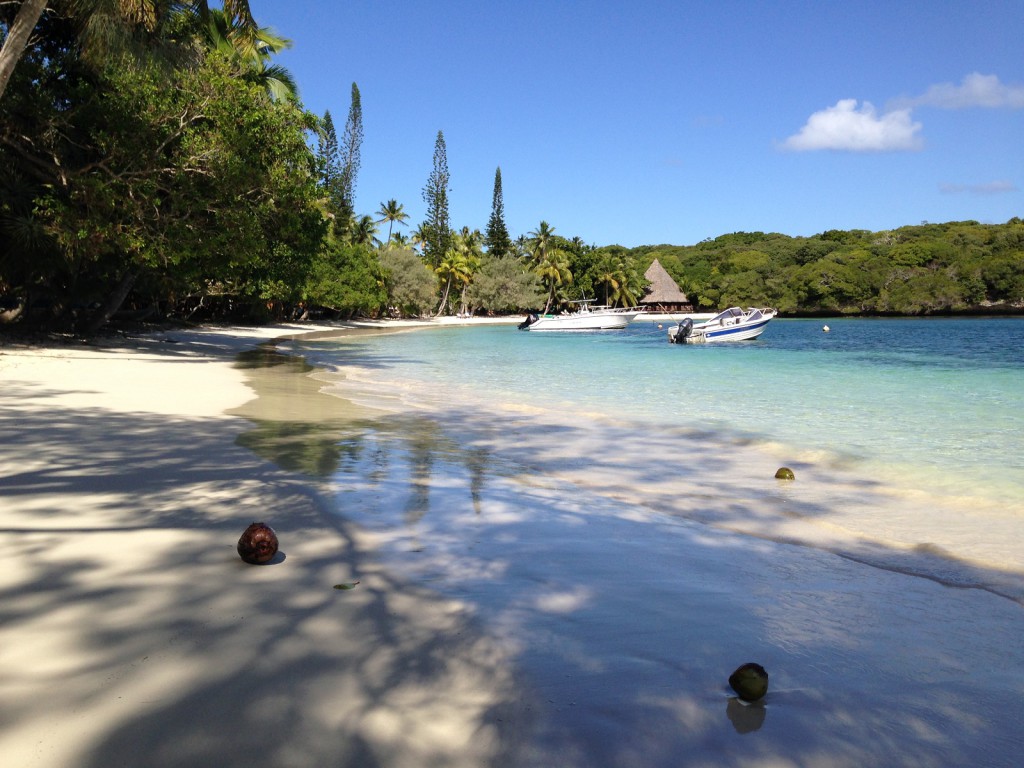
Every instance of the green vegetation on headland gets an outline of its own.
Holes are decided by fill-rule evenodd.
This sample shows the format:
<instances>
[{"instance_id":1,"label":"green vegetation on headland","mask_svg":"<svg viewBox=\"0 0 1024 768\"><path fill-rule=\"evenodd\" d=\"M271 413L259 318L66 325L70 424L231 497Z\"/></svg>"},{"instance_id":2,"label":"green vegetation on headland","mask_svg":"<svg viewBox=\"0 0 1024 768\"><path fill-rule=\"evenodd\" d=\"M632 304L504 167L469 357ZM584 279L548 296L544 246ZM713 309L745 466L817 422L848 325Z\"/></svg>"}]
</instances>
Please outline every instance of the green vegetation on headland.
<instances>
[{"instance_id":1,"label":"green vegetation on headland","mask_svg":"<svg viewBox=\"0 0 1024 768\"><path fill-rule=\"evenodd\" d=\"M362 136L361 94L353 82L347 120L339 136L329 111L320 117L304 110L290 74L270 61L289 42L257 24L242 0L212 10L204 3L59 1L0 4L0 315L2 325L93 332L111 320L253 320L472 313L502 314L560 307L572 299L591 298L613 305L635 305L644 295L646 270L656 257L700 310L736 304L774 306L787 314L916 314L991 311L1024 312L1024 222L923 224L884 232L832 231L809 237L737 232L691 246L598 247L557 234L548 221L514 238L505 226L500 167L495 174L492 211L484 230L451 226L448 207L449 176L444 132L436 132L433 169L422 190L427 218L407 234L408 216L397 199L382 201L374 214L358 213L356 194Z\"/></svg>"},{"instance_id":2,"label":"green vegetation on headland","mask_svg":"<svg viewBox=\"0 0 1024 768\"><path fill-rule=\"evenodd\" d=\"M1024 221L1015 217L1005 224L986 225L973 221L908 226L881 232L832 230L808 238L758 232L729 234L688 247L648 246L634 249L629 253L642 261L656 258L699 306L764 305L775 307L785 314L877 314L908 315L992 312L1024 313Z\"/></svg>"}]
</instances>

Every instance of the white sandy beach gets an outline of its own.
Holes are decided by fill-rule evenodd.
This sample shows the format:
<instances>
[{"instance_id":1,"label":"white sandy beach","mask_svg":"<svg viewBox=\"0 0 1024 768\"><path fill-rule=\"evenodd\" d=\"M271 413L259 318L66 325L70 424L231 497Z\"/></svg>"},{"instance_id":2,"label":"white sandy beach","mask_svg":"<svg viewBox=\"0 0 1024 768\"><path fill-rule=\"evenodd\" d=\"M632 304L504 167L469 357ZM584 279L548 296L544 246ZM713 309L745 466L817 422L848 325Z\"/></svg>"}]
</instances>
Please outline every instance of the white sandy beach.
<instances>
[{"instance_id":1,"label":"white sandy beach","mask_svg":"<svg viewBox=\"0 0 1024 768\"><path fill-rule=\"evenodd\" d=\"M418 471L406 454L390 447L388 422L372 436L390 471L374 478L373 456L354 459L344 495L330 500L317 480L281 469L237 443L256 418L318 424L372 417L295 372L258 376L259 401L234 357L270 338L338 329L306 325L180 332L110 344L53 348L0 347L0 529L8 546L0 585L0 755L12 766L388 766L542 766L632 768L671 766L1016 766L1024 679L1020 605L1005 598L875 569L823 552L759 539L636 508L566 478L571 456L534 454L535 475L495 472L473 493L472 450L499 453L498 444L458 445L431 469L432 514L408 526L406 497ZM268 566L247 566L234 553L238 535L253 519L270 522L281 538L281 554ZM730 670L743 661L764 662L773 679L765 704L740 705L724 684ZM712 494L702 498L708 518L738 512ZM427 439L448 439L425 426Z\"/></svg>"},{"instance_id":2,"label":"white sandy beach","mask_svg":"<svg viewBox=\"0 0 1024 768\"><path fill-rule=\"evenodd\" d=\"M395 583L357 552L341 521L321 513L315 490L233 444L245 420L223 414L252 397L232 357L270 337L313 330L306 326L182 333L96 346L0 348L0 500L0 526L6 546L0 586L0 750L6 766L168 766L483 765L504 749L491 722L511 683L505 666L487 639L473 634L459 606ZM244 565L234 550L239 535L253 519L266 520L277 529L282 549L274 563L261 567ZM333 584L361 582L351 591L334 590Z\"/></svg>"}]
</instances>

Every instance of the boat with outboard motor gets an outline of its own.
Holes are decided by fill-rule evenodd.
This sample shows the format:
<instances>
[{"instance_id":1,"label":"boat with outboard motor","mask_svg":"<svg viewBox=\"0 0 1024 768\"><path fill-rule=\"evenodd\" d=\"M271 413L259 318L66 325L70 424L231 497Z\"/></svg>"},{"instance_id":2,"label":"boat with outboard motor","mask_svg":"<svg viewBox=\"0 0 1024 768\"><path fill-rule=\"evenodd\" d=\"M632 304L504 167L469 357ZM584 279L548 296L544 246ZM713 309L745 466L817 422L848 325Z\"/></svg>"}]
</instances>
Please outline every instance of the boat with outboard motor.
<instances>
[{"instance_id":1,"label":"boat with outboard motor","mask_svg":"<svg viewBox=\"0 0 1024 768\"><path fill-rule=\"evenodd\" d=\"M694 323L692 319L687 318L668 329L668 340L672 343L687 344L730 341L741 341L755 339L761 335L770 321L777 315L777 310L769 308L749 308L745 310L738 307L732 307L707 320L699 323Z\"/></svg>"},{"instance_id":2,"label":"boat with outboard motor","mask_svg":"<svg viewBox=\"0 0 1024 768\"><path fill-rule=\"evenodd\" d=\"M646 309L642 307L632 307L614 308L602 305L591 306L592 298L570 302L580 306L576 311L560 314L531 314L517 327L521 330L538 331L616 330L624 328Z\"/></svg>"}]
</instances>

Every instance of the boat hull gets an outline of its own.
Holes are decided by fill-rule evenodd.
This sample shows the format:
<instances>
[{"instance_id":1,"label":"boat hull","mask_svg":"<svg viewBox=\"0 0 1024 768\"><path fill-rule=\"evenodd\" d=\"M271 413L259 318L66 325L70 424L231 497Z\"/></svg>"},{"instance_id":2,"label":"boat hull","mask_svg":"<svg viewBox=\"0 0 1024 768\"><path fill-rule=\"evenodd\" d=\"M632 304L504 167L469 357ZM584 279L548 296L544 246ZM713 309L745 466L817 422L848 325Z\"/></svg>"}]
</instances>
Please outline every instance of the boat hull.
<instances>
[{"instance_id":1,"label":"boat hull","mask_svg":"<svg viewBox=\"0 0 1024 768\"><path fill-rule=\"evenodd\" d=\"M744 341L756 339L763 333L768 324L775 316L775 312L771 310L760 310L755 313L755 319L734 320L729 318L723 320L715 319L699 325L691 325L691 329L688 333L680 334L681 324L669 329L668 336L670 342L675 343L693 344Z\"/></svg>"},{"instance_id":2,"label":"boat hull","mask_svg":"<svg viewBox=\"0 0 1024 768\"><path fill-rule=\"evenodd\" d=\"M640 311L622 312L611 312L605 313L596 311L576 314L540 316L522 330L545 332L551 331L615 330L624 328L639 315Z\"/></svg>"},{"instance_id":3,"label":"boat hull","mask_svg":"<svg viewBox=\"0 0 1024 768\"><path fill-rule=\"evenodd\" d=\"M761 335L768 324L769 318L745 327L733 328L725 328L720 330L710 331L704 334L700 334L704 342L729 341L742 341L755 339Z\"/></svg>"}]
</instances>

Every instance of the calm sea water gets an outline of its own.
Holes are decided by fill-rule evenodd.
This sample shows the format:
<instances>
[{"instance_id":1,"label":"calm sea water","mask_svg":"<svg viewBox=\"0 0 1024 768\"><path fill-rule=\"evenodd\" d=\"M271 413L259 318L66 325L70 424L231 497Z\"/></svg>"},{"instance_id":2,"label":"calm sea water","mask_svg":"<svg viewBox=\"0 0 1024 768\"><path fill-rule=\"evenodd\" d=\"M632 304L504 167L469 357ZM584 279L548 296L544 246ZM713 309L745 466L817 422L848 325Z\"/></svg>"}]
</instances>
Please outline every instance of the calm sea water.
<instances>
[{"instance_id":1,"label":"calm sea water","mask_svg":"<svg viewBox=\"0 0 1024 768\"><path fill-rule=\"evenodd\" d=\"M826 334L821 320L775 320L755 343L680 346L667 344L665 331L652 322L636 322L623 332L530 334L505 326L439 329L345 340L336 357L323 345L315 353L325 365L366 362L374 368L369 378L395 384L405 400L424 404L440 390L445 404L520 404L552 412L592 413L656 425L711 430L781 446L793 456L851 465L909 487L1018 505L1024 498L1024 319L831 319ZM431 386L404 388L408 381L421 381Z\"/></svg>"},{"instance_id":2,"label":"calm sea water","mask_svg":"<svg viewBox=\"0 0 1024 768\"><path fill-rule=\"evenodd\" d=\"M503 452L514 465L553 474L632 504L780 541L800 541L892 569L918 573L948 583L984 585L1024 601L1024 560L1019 543L1024 533L1024 318L972 319L829 319L827 334L822 320L775 320L758 341L723 345L672 345L655 322L635 322L623 332L527 333L508 325L443 328L361 336L301 345L301 353L336 374L335 393L365 405L406 413L475 415L453 429L476 429L501 413L521 416L489 450ZM590 431L575 442L558 448L546 436L531 445L545 456L533 466L527 449L512 453L532 432L584 423ZM757 485L750 477L769 477L780 464L795 467L799 482L786 489ZM590 458L600 455L604 477L583 477ZM660 484L671 474L678 480L673 488ZM1008 587L1000 573L1016 574Z\"/></svg>"},{"instance_id":3,"label":"calm sea water","mask_svg":"<svg viewBox=\"0 0 1024 768\"><path fill-rule=\"evenodd\" d=\"M290 347L323 369L315 375L332 395L377 409L333 418L318 395L314 412L276 418L253 443L264 455L325 479L335 510L402 582L443 595L487 629L536 693L518 705L534 727L525 764L676 766L682 754L703 765L780 761L813 764L824 754L837 766L1018 765L1024 660L1019 641L1024 574L1024 319L853 320L818 321L776 320L756 343L678 347L650 320L620 332L535 335L504 325L360 335ZM769 668L773 685L764 708L738 707L723 681L737 663L754 659ZM777 481L772 475L783 462L795 468L796 482Z\"/></svg>"}]
</instances>

